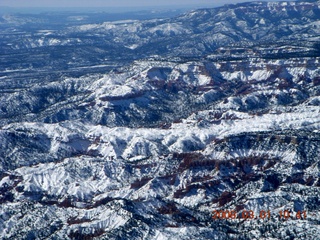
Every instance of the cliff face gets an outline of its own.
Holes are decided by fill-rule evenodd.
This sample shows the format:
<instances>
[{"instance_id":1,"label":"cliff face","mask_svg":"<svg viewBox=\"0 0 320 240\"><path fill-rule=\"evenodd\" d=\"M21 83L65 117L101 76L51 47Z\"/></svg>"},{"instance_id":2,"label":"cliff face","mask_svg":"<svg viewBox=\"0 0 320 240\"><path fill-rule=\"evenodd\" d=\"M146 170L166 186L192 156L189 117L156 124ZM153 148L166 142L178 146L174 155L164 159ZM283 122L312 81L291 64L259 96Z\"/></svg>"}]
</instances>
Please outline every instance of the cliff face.
<instances>
[{"instance_id":1,"label":"cliff face","mask_svg":"<svg viewBox=\"0 0 320 240\"><path fill-rule=\"evenodd\" d=\"M247 3L194 11L171 19L99 23L64 27L53 34L61 40L50 47L45 39L41 45L4 45L11 57L0 56L2 60L0 107L0 217L0 236L4 239L260 239L317 239L319 233L320 78L318 38L319 2ZM10 32L10 26L22 27L16 22L4 17L1 27ZM100 52L107 45L99 45L96 41L111 40L114 47L109 51ZM18 57L29 53L30 66L24 68ZM112 66L100 66L102 58L113 56ZM64 64L73 50L82 47L82 53L75 51L73 57L78 60ZM51 33L30 36L28 41L33 42L40 37L46 39ZM12 43L25 34L12 34ZM126 60L121 57L125 51L131 52ZM10 42L7 33L0 40ZM42 55L44 61L34 66ZM54 57L56 53L66 57Z\"/></svg>"}]
</instances>

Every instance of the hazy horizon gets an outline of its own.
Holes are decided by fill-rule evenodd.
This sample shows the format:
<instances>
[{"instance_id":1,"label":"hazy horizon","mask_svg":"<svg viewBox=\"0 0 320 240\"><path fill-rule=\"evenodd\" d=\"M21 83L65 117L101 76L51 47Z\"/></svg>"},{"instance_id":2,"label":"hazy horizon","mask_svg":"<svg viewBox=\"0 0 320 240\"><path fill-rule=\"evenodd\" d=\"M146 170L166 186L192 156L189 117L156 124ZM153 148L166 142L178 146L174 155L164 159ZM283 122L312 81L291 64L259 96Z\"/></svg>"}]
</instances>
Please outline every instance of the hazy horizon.
<instances>
[{"instance_id":1,"label":"hazy horizon","mask_svg":"<svg viewBox=\"0 0 320 240\"><path fill-rule=\"evenodd\" d=\"M23 0L14 0L16 1L8 0L1 0L0 7L21 8L95 8L99 7L106 8L110 7L113 8L131 8L131 7L135 9L139 8L158 7L168 7L172 6L177 7L181 6L182 8L185 6L217 6L227 4L233 4L243 2L251 2L247 0L233 0L229 1L221 0L217 0L213 2L209 2L205 0L180 0L172 2L171 0L164 0L156 2L153 2L145 0L137 0L133 2L128 0L120 0L116 2L108 0L107 1L101 0L93 0L89 1L79 0L48 0L44 2L43 0L31 0L27 1ZM261 0L266 1L268 0ZM277 0L270 0L275 1Z\"/></svg>"}]
</instances>

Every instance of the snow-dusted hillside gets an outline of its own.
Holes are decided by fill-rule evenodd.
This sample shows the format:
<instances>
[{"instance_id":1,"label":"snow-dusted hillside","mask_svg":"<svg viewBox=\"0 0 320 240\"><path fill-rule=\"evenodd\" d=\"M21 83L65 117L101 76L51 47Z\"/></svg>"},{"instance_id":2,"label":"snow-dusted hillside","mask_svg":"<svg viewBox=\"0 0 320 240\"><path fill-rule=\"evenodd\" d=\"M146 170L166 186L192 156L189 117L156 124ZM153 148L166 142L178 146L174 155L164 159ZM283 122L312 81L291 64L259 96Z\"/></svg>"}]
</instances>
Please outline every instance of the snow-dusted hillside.
<instances>
[{"instance_id":1,"label":"snow-dusted hillside","mask_svg":"<svg viewBox=\"0 0 320 240\"><path fill-rule=\"evenodd\" d=\"M57 30L36 30L37 34L31 35L30 24L23 32L13 33L7 26L21 28L20 18L3 17L1 21L7 32L0 37L2 44L0 87L0 239L236 239L317 239L320 233L320 189L320 105L319 2L298 1L298 2L246 3L211 9L196 10L171 19L137 20L76 24ZM216 211L234 210L240 218L234 219L212 219ZM246 209L256 215L253 219L241 219ZM260 213L269 211L270 219L262 219ZM290 211L290 218L278 217L286 210ZM21 56L28 56L27 62Z\"/></svg>"}]
</instances>

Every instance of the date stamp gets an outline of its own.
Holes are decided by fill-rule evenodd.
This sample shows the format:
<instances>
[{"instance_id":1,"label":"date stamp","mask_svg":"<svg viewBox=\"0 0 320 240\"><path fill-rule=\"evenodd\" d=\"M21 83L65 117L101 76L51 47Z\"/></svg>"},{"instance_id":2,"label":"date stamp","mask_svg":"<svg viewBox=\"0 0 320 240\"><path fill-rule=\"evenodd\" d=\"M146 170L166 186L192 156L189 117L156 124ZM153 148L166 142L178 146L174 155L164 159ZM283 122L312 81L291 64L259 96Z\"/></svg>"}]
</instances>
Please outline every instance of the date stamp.
<instances>
[{"instance_id":1,"label":"date stamp","mask_svg":"<svg viewBox=\"0 0 320 240\"><path fill-rule=\"evenodd\" d=\"M216 220L223 219L232 219L253 220L269 220L274 216L278 217L281 220L287 220L291 219L292 220L307 219L307 212L305 211L299 211L295 212L288 210L284 210L278 211L277 215L272 214L270 210L261 210L257 213L256 213L252 210L243 210L239 212L238 212L234 210L215 210L213 211L212 212L212 219Z\"/></svg>"}]
</instances>

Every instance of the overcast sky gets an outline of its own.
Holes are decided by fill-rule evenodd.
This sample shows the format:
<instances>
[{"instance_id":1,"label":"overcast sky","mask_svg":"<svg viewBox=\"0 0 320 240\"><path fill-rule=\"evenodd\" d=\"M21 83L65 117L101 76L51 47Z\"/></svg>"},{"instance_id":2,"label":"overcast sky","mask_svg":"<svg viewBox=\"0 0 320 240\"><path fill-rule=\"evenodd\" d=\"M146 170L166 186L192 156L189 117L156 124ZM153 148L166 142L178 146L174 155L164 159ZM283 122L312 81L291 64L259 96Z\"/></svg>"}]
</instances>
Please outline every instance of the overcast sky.
<instances>
[{"instance_id":1,"label":"overcast sky","mask_svg":"<svg viewBox=\"0 0 320 240\"><path fill-rule=\"evenodd\" d=\"M170 6L170 5L182 7L186 5L209 6L207 5L217 6L232 3L246 2L251 0L216 0L212 1L204 0L174 0L176 1L168 0L119 0L115 1L109 0L0 0L0 6L17 7L71 7L128 7L132 6L137 7L162 6Z\"/></svg>"}]
</instances>

